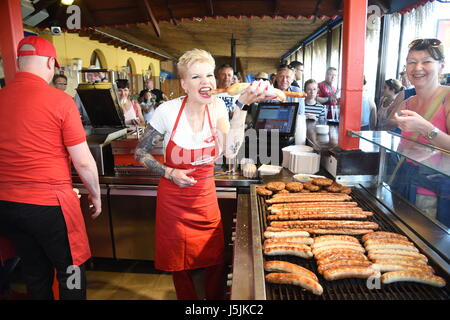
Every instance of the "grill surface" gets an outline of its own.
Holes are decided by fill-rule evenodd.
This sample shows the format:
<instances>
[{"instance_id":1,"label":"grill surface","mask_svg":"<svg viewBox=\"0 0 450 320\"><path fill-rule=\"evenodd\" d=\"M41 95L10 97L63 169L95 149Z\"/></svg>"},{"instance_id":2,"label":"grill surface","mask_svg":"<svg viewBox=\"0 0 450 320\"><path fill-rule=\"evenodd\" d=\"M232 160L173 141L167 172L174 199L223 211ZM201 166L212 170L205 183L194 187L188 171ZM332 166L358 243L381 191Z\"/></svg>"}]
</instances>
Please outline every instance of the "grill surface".
<instances>
[{"instance_id":1,"label":"grill surface","mask_svg":"<svg viewBox=\"0 0 450 320\"><path fill-rule=\"evenodd\" d=\"M345 279L333 281L327 281L317 272L317 265L314 258L308 260L302 258L290 256L264 256L264 261L275 260L282 260L294 263L313 271L318 277L320 283L324 290L323 295L317 296L297 286L271 284L266 282L266 295L268 300L450 300L450 280L446 277L447 286L443 288L438 288L426 285L404 282L399 282L387 285L381 285L381 289L368 289L365 279ZM373 216L366 220L378 223L380 227L378 231L389 231L404 234L401 230L391 223L385 215L381 213L365 199L358 189L353 189L351 196L357 202L359 206L365 210L374 212ZM266 218L268 211L265 201L267 198L258 195L258 212L260 217L261 233L261 239L264 239L263 232L269 224ZM442 270L430 259L429 263L436 271L437 275L444 276ZM360 239L362 236L355 236Z\"/></svg>"}]
</instances>

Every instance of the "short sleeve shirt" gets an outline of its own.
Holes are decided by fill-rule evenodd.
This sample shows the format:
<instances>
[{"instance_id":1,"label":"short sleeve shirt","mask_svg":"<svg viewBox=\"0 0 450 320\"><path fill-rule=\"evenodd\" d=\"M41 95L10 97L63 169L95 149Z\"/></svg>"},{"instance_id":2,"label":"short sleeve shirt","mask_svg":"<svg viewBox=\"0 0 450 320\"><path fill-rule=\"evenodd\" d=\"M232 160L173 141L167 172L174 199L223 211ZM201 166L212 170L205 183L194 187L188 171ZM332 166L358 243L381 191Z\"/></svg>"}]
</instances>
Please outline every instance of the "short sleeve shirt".
<instances>
[{"instance_id":1,"label":"short sleeve shirt","mask_svg":"<svg viewBox=\"0 0 450 320\"><path fill-rule=\"evenodd\" d=\"M179 120L178 126L173 138L174 143L183 148L188 149L196 149L208 147L214 145L214 142L205 142L212 134L206 112L205 115L202 132L198 133L193 133L186 118L184 111ZM184 97L182 97L168 101L162 104L156 109L154 114L150 121L151 126L156 129L159 133L164 134L164 147L166 147L169 141ZM216 98L208 107L212 125L214 130L216 130L217 119L226 119L228 122L228 113L224 103L221 99Z\"/></svg>"},{"instance_id":2,"label":"short sleeve shirt","mask_svg":"<svg viewBox=\"0 0 450 320\"><path fill-rule=\"evenodd\" d=\"M0 90L0 124L2 129L0 133L0 184L26 185L26 183L38 183L54 185L71 183L71 171L69 155L66 147L75 146L87 140L78 109L71 97L62 91L52 87L41 78L31 73L20 72L6 87ZM0 200L28 203L40 205L58 205L57 200L48 191L23 187L15 187L7 189L0 188Z\"/></svg>"}]
</instances>

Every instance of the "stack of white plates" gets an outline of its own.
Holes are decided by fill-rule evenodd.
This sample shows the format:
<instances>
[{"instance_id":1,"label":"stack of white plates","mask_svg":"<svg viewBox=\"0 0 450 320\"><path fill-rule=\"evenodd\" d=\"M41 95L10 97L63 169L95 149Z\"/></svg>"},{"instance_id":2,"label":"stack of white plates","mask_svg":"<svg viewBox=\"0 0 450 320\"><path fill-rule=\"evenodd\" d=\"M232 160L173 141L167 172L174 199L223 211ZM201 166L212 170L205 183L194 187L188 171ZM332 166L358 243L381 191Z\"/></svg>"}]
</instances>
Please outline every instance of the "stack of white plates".
<instances>
[{"instance_id":1,"label":"stack of white plates","mask_svg":"<svg viewBox=\"0 0 450 320\"><path fill-rule=\"evenodd\" d=\"M296 174L300 173L307 174L314 174L319 171L320 163L320 155L316 153L310 152L291 152L290 157L289 167L288 167L290 171Z\"/></svg>"},{"instance_id":2,"label":"stack of white plates","mask_svg":"<svg viewBox=\"0 0 450 320\"><path fill-rule=\"evenodd\" d=\"M313 150L313 148L309 146L303 145L291 145L282 149L283 156L282 167L289 168L290 160L292 151L293 152L312 152Z\"/></svg>"}]
</instances>

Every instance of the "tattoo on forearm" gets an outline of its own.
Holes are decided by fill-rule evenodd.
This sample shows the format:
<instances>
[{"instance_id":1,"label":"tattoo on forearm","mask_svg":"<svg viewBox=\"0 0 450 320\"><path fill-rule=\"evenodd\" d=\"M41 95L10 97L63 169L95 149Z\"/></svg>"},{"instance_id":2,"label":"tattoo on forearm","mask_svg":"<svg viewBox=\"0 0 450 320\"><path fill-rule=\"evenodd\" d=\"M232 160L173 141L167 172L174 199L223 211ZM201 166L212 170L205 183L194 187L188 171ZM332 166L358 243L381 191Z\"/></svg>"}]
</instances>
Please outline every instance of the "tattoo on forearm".
<instances>
[{"instance_id":1,"label":"tattoo on forearm","mask_svg":"<svg viewBox=\"0 0 450 320\"><path fill-rule=\"evenodd\" d=\"M158 162L150 153L154 146L164 139L164 135L160 133L155 129L149 125L141 139L138 144L135 153L135 159L153 172L157 173L162 176L166 175L165 174L165 166Z\"/></svg>"}]
</instances>

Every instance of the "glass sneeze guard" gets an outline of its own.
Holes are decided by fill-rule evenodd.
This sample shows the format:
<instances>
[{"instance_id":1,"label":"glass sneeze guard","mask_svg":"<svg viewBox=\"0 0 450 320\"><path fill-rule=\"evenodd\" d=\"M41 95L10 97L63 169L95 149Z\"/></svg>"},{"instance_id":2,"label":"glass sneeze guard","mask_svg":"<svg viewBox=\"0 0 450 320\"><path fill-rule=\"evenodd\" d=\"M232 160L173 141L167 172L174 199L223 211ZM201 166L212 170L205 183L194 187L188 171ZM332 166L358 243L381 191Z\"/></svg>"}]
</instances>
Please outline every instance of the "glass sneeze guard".
<instances>
[{"instance_id":1,"label":"glass sneeze guard","mask_svg":"<svg viewBox=\"0 0 450 320\"><path fill-rule=\"evenodd\" d=\"M424 144L415 142L386 131L357 131L352 133L352 135L372 143L406 158L416 163L427 167L450 178L450 153L436 149L432 146L428 146Z\"/></svg>"}]
</instances>

